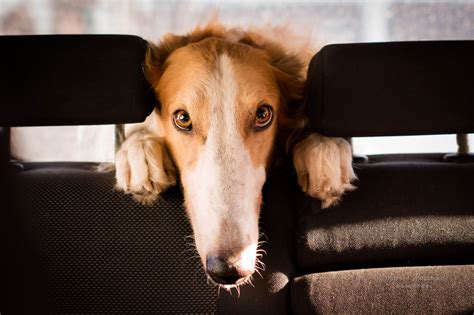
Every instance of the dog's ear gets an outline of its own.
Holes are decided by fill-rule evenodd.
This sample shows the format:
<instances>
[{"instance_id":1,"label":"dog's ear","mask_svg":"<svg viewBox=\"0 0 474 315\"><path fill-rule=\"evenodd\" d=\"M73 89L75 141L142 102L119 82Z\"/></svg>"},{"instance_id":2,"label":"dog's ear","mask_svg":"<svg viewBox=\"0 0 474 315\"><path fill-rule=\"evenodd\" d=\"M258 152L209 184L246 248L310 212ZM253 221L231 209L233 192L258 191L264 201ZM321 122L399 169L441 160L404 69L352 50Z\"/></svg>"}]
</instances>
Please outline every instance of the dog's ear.
<instances>
[{"instance_id":1,"label":"dog's ear","mask_svg":"<svg viewBox=\"0 0 474 315\"><path fill-rule=\"evenodd\" d=\"M293 130L295 121L300 120L303 113L303 103L305 84L307 57L305 51L298 54L286 51L281 44L268 39L260 34L260 32L248 32L241 37L238 42L263 50L267 55L272 66L280 88L282 98L281 102L283 105L284 115L279 115L286 120L279 123L286 125ZM270 34L276 35L278 30L270 30Z\"/></svg>"},{"instance_id":2,"label":"dog's ear","mask_svg":"<svg viewBox=\"0 0 474 315\"><path fill-rule=\"evenodd\" d=\"M175 50L188 44L188 36L179 36L171 34L167 34L159 45L153 44L155 43L148 42L148 46L143 67L145 76L155 92L159 80L162 75L164 70L165 62L171 53Z\"/></svg>"},{"instance_id":3,"label":"dog's ear","mask_svg":"<svg viewBox=\"0 0 474 315\"><path fill-rule=\"evenodd\" d=\"M297 142L305 135L307 123L307 117L305 112L304 95L306 81L303 72L305 67L297 57L293 55L281 55L273 60L273 65L275 69L275 73L281 92L280 107L281 113L278 119L279 128L285 151L289 153Z\"/></svg>"},{"instance_id":4,"label":"dog's ear","mask_svg":"<svg viewBox=\"0 0 474 315\"><path fill-rule=\"evenodd\" d=\"M171 54L176 50L189 44L198 42L206 38L211 37L224 38L226 34L226 29L214 21L212 21L203 27L196 27L190 34L185 35L166 34L158 45L148 42L148 46L143 68L146 77L155 91L158 84L158 82L164 71L166 66L166 61Z\"/></svg>"},{"instance_id":5,"label":"dog's ear","mask_svg":"<svg viewBox=\"0 0 474 315\"><path fill-rule=\"evenodd\" d=\"M288 117L292 117L300 115L300 111L302 110L303 104L305 85L305 77L303 73L305 66L295 55L281 55L279 56L273 56L272 60L272 64L275 70L275 75L279 85L282 97L282 102L287 112Z\"/></svg>"}]
</instances>

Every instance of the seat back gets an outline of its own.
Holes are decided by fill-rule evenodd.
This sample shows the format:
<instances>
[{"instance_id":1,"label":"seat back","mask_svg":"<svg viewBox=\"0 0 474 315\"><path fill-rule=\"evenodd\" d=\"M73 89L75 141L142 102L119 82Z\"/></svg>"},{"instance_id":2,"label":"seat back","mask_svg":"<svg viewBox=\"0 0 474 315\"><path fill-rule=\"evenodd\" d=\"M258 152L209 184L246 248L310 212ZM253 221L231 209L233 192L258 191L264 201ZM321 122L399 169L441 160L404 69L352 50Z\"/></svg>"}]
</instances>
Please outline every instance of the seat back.
<instances>
[{"instance_id":1,"label":"seat back","mask_svg":"<svg viewBox=\"0 0 474 315\"><path fill-rule=\"evenodd\" d=\"M0 308L15 313L49 312L62 313L214 313L217 308L217 288L208 285L192 244L192 232L183 208L183 198L178 188L170 190L152 207L139 206L130 196L114 190L115 180L113 172L101 173L96 171L97 164L85 163L24 163L15 168L8 161L7 140L2 155L2 221L7 259L2 261L8 271L7 288L9 295ZM112 124L141 122L149 115L157 102L143 74L142 68L147 42L136 36L100 35L56 36L0 36L0 69L0 126L31 126Z\"/></svg>"}]
</instances>

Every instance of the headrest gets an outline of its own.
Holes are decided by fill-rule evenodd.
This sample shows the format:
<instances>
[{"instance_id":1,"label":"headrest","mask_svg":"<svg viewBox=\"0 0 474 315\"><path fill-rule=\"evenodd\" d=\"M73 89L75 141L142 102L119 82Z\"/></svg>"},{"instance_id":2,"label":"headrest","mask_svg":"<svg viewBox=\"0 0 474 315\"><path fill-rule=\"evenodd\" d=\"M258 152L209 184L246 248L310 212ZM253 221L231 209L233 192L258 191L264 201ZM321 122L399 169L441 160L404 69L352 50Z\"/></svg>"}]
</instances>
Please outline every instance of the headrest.
<instances>
[{"instance_id":1,"label":"headrest","mask_svg":"<svg viewBox=\"0 0 474 315\"><path fill-rule=\"evenodd\" d=\"M380 136L467 133L474 132L474 41L428 41L426 42L409 42L342 44L325 46L312 60L309 67L307 97L310 119L313 126L318 132L328 136Z\"/></svg>"},{"instance_id":2,"label":"headrest","mask_svg":"<svg viewBox=\"0 0 474 315\"><path fill-rule=\"evenodd\" d=\"M33 126L66 125L109 124L143 121L152 110L156 102L150 88L143 75L142 66L147 44L142 38L134 36L116 35L42 35L38 36L0 36L0 126Z\"/></svg>"}]
</instances>

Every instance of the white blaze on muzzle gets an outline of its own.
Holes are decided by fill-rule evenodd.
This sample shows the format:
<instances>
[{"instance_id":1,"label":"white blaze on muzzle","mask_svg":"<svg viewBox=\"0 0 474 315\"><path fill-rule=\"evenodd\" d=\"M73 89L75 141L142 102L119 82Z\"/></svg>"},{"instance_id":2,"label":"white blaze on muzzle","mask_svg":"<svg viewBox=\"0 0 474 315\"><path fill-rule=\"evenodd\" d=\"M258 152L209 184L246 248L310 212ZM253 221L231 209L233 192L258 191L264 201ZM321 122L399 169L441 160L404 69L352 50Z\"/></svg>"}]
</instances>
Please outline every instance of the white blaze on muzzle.
<instances>
[{"instance_id":1,"label":"white blaze on muzzle","mask_svg":"<svg viewBox=\"0 0 474 315\"><path fill-rule=\"evenodd\" d=\"M227 256L236 261L245 259L239 263L253 268L255 260L255 250L248 254L248 248L255 248L258 241L258 221L261 193L266 174L264 165L254 166L250 154L246 149L242 135L239 131L238 112L238 96L239 90L233 74L231 59L225 55L221 55L218 60L218 67L208 86L207 92L209 103L210 123L206 140L192 168L183 173L183 180L188 210L195 237L197 249L205 267L206 255Z\"/></svg>"}]
</instances>

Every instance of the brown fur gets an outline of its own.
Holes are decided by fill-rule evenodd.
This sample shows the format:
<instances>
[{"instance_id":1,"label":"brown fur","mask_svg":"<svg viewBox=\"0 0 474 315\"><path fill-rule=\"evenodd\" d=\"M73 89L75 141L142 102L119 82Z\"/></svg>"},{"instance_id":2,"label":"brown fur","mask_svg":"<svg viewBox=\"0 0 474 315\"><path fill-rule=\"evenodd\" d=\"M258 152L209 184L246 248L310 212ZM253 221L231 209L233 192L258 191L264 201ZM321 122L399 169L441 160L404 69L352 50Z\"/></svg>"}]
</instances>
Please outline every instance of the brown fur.
<instances>
[{"instance_id":1,"label":"brown fur","mask_svg":"<svg viewBox=\"0 0 474 315\"><path fill-rule=\"evenodd\" d=\"M186 209L193 228L196 246L205 269L207 257L221 257L238 270L243 279L248 279L254 270L257 257L258 225L262 187L273 156L283 153L275 150L277 146L294 148L293 161L302 190L310 196L322 199L323 208L336 203L344 192L353 189L351 182L355 177L351 164L352 157L349 144L342 138L329 138L304 131L306 124L303 101L307 54L289 52L280 44L263 36L259 32L228 29L218 24L211 23L202 28L197 28L187 36L167 35L158 46L150 43L144 64L144 71L160 104L143 125L129 135L116 156L117 186L143 203L152 203L160 193L175 183L179 173L184 192ZM273 108L273 122L263 129L256 129L256 110L264 104ZM188 111L192 122L192 131L178 131L173 120L173 114L180 110Z\"/></svg>"},{"instance_id":2,"label":"brown fur","mask_svg":"<svg viewBox=\"0 0 474 315\"><path fill-rule=\"evenodd\" d=\"M233 44L227 45L222 45L222 50L229 55L238 59L243 59L242 51L246 50L242 46L249 46L265 56L273 71L273 75L277 81L281 92L279 101L281 105L279 120L279 131L283 138L284 143L294 129L304 127L304 120L303 97L305 85L307 65L309 61L309 54L303 54L304 61L300 54L287 52L281 44L266 38L257 32L253 31L244 32L238 29L228 29L219 24L211 23L203 27L198 27L192 32L187 35L177 35L169 34L165 36L159 45L150 43L145 60L144 67L145 74L155 91L158 100L161 100L158 84L162 75L172 62L167 58L179 48L211 38L220 39ZM211 46L209 47L201 47L203 56L214 56L222 51ZM189 71L183 75L189 75ZM247 57L245 61L250 61Z\"/></svg>"}]
</instances>

